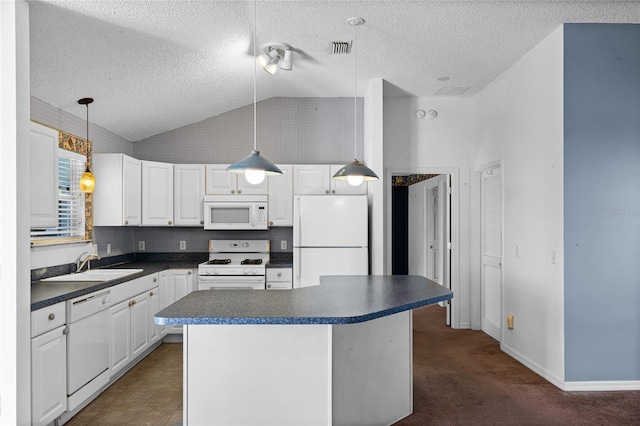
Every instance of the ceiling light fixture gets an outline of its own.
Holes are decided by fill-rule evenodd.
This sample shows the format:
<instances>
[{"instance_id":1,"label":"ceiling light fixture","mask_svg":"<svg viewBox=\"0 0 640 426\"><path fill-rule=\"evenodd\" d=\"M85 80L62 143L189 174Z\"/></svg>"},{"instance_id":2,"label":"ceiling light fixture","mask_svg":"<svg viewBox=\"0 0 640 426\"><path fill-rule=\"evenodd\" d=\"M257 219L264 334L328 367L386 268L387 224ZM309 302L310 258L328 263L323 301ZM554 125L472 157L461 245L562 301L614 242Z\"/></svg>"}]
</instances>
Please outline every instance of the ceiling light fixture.
<instances>
[{"instance_id":1,"label":"ceiling light fixture","mask_svg":"<svg viewBox=\"0 0 640 426\"><path fill-rule=\"evenodd\" d=\"M258 56L258 62L266 72L272 75L278 70L278 64L280 69L288 71L292 70L292 53L291 46L285 43L279 42L270 42L264 46L263 50L264 52Z\"/></svg>"},{"instance_id":2,"label":"ceiling light fixture","mask_svg":"<svg viewBox=\"0 0 640 426\"><path fill-rule=\"evenodd\" d=\"M357 17L347 20L348 24L354 26L355 30L355 36L352 49L355 53L354 59L355 63L354 94L354 161L348 163L335 173L333 177L334 180L347 180L353 186L358 186L364 181L372 181L380 179L375 173L363 163L357 160L357 129L357 50L353 50L357 40L357 27L364 23L364 19Z\"/></svg>"},{"instance_id":3,"label":"ceiling light fixture","mask_svg":"<svg viewBox=\"0 0 640 426\"><path fill-rule=\"evenodd\" d=\"M233 173L244 174L247 181L252 184L258 184L264 181L266 175L282 175L283 172L271 162L265 158L260 156L260 152L257 149L257 108L256 85L256 65L254 61L253 68L254 68L253 79L253 96L254 118L254 133L253 138L254 144L252 152L248 156L229 166L226 170ZM256 42L257 0L254 3L254 22L253 45L253 57L256 58L256 49L255 51Z\"/></svg>"},{"instance_id":4,"label":"ceiling light fixture","mask_svg":"<svg viewBox=\"0 0 640 426\"><path fill-rule=\"evenodd\" d=\"M93 193L95 186L95 178L90 170L88 160L86 163L86 170L82 175L79 182L80 191L84 193ZM79 100L78 99L77 103L86 106L86 117L87 115L86 124L87 128L86 137L86 143L89 144L89 121L88 106L93 102L93 98L83 98Z\"/></svg>"}]
</instances>

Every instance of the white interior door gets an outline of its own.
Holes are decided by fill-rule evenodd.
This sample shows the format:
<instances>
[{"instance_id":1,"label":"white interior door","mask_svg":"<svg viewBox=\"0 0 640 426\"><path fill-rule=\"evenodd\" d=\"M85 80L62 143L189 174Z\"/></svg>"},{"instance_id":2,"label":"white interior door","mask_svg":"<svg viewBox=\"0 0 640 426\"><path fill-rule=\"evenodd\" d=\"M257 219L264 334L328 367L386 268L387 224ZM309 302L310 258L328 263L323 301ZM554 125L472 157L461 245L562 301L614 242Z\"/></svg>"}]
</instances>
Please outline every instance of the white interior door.
<instances>
[{"instance_id":1,"label":"white interior door","mask_svg":"<svg viewBox=\"0 0 640 426\"><path fill-rule=\"evenodd\" d=\"M426 193L425 186L421 184L415 184L408 187L408 216L409 224L408 247L408 271L409 275L417 275L427 277L427 258L426 249L427 245L426 226Z\"/></svg>"},{"instance_id":2,"label":"white interior door","mask_svg":"<svg viewBox=\"0 0 640 426\"><path fill-rule=\"evenodd\" d=\"M483 331L495 339L501 342L502 294L502 180L500 168L493 168L482 172L481 183L481 327Z\"/></svg>"},{"instance_id":3,"label":"white interior door","mask_svg":"<svg viewBox=\"0 0 640 426\"><path fill-rule=\"evenodd\" d=\"M409 275L421 275L450 289L451 285L450 244L451 240L450 207L450 175L439 175L410 186L409 191L408 211L410 232L408 237ZM446 324L450 325L451 309L447 301L439 304L447 307Z\"/></svg>"}]
</instances>

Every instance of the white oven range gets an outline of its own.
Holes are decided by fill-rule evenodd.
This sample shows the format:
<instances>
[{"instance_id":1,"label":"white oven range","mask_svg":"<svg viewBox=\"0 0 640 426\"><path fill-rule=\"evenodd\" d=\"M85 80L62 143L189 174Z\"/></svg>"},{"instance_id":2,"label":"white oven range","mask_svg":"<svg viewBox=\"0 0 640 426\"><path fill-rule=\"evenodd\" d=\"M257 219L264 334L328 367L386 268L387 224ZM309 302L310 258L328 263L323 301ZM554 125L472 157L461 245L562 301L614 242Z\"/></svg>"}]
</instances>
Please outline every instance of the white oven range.
<instances>
[{"instance_id":1,"label":"white oven range","mask_svg":"<svg viewBox=\"0 0 640 426\"><path fill-rule=\"evenodd\" d=\"M269 254L270 244L269 240L209 240L209 260L200 264L198 268L198 290L265 290L265 276L266 264L269 260Z\"/></svg>"}]
</instances>

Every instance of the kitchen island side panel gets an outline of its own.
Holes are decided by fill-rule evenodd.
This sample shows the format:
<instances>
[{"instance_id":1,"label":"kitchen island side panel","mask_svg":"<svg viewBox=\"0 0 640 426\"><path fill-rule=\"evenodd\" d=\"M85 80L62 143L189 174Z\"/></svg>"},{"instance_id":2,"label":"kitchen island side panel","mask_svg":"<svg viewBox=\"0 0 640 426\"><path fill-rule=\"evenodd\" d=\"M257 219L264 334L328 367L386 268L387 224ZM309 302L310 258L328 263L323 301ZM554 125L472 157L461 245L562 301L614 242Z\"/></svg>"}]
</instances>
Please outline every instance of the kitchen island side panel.
<instances>
[{"instance_id":1,"label":"kitchen island side panel","mask_svg":"<svg viewBox=\"0 0 640 426\"><path fill-rule=\"evenodd\" d=\"M187 325L184 336L185 366L185 382L184 425L260 425L264 426L309 425L331 425L331 325Z\"/></svg>"},{"instance_id":2,"label":"kitchen island side panel","mask_svg":"<svg viewBox=\"0 0 640 426\"><path fill-rule=\"evenodd\" d=\"M360 323L333 326L333 362L332 381L333 385L332 402L333 411L332 425L390 425L413 413L412 331L412 309L395 314Z\"/></svg>"}]
</instances>

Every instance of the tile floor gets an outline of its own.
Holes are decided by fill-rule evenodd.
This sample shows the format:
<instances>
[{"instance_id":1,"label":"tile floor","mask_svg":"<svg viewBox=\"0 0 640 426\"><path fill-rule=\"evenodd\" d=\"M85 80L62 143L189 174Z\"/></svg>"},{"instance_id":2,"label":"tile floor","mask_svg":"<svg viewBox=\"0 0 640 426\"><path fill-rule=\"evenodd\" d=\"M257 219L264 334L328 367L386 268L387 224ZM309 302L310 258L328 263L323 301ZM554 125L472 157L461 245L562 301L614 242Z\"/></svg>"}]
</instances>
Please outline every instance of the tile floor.
<instances>
[{"instance_id":1,"label":"tile floor","mask_svg":"<svg viewBox=\"0 0 640 426\"><path fill-rule=\"evenodd\" d=\"M75 416L65 424L70 426L91 425L153 425L182 426L182 343L168 343L162 345L141 361Z\"/></svg>"}]
</instances>

